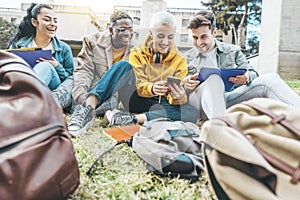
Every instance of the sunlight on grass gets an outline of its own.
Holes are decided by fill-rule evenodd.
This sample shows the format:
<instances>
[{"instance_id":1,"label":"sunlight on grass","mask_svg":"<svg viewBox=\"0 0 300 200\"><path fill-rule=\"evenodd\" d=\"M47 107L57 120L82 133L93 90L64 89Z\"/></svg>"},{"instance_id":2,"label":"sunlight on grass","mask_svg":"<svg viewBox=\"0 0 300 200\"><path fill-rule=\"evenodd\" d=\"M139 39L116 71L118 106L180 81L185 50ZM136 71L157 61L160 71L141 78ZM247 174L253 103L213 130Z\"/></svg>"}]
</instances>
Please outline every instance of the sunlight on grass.
<instances>
[{"instance_id":1,"label":"sunlight on grass","mask_svg":"<svg viewBox=\"0 0 300 200\"><path fill-rule=\"evenodd\" d=\"M285 82L293 89L294 89L295 92L300 95L300 80L286 80Z\"/></svg>"},{"instance_id":2,"label":"sunlight on grass","mask_svg":"<svg viewBox=\"0 0 300 200\"><path fill-rule=\"evenodd\" d=\"M92 128L88 130L87 134L72 139L75 149L81 175L81 182L78 188L69 200L98 200L122 199L127 200L131 199L138 200L143 199L148 200L152 199L171 200L175 199L182 200L205 199L203 200L215 199L210 185L205 174L195 183L191 183L187 180L176 178L163 178L147 172L145 163L139 158L132 148L124 144L117 146L103 157L93 171L90 177L85 174L92 164L99 155L114 145L114 141L104 134L101 119L97 118L94 123ZM285 82L300 95L300 80L290 80ZM69 120L69 114L65 118Z\"/></svg>"},{"instance_id":3,"label":"sunlight on grass","mask_svg":"<svg viewBox=\"0 0 300 200\"><path fill-rule=\"evenodd\" d=\"M80 178L81 182L78 188L70 198L71 200L100 199L163 199L169 200L174 199L184 199L188 200L195 199L213 199L209 186L204 174L197 182L193 183L183 179L177 178L160 177L151 173L147 173L146 166L144 162L137 155L132 148L125 144L118 145L110 152L105 155L94 169L90 177L85 174L87 172L91 165L100 154L114 145L114 141L104 134L101 125L101 119L97 118L94 123L93 127L89 129L87 134L72 139L78 161L81 176Z\"/></svg>"}]
</instances>

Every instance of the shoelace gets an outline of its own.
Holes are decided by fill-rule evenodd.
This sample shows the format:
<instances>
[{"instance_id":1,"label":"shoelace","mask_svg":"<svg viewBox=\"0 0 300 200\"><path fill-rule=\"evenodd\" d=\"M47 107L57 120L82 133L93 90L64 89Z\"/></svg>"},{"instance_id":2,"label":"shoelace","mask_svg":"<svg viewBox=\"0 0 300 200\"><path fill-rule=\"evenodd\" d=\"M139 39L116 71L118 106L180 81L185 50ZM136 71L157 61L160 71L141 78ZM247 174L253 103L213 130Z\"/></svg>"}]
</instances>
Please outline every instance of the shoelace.
<instances>
[{"instance_id":1,"label":"shoelace","mask_svg":"<svg viewBox=\"0 0 300 200\"><path fill-rule=\"evenodd\" d=\"M130 123L133 123L133 116L129 114L125 113L118 112L120 113L116 113L114 117L112 119L113 123L112 124L126 125Z\"/></svg>"},{"instance_id":2,"label":"shoelace","mask_svg":"<svg viewBox=\"0 0 300 200\"><path fill-rule=\"evenodd\" d=\"M84 118L89 109L87 108L89 107L84 107L80 105L77 105L71 119L70 120L70 125L77 125L82 126L82 125L84 122ZM79 110L78 108L79 106Z\"/></svg>"}]
</instances>

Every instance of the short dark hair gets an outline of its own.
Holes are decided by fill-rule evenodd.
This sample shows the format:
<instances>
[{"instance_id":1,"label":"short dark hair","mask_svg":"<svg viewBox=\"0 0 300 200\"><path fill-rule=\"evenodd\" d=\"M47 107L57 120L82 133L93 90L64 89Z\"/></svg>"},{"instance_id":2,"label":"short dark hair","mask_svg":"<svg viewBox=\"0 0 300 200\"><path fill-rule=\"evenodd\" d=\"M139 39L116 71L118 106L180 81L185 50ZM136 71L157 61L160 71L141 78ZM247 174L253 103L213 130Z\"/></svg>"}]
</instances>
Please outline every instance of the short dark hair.
<instances>
[{"instance_id":1,"label":"short dark hair","mask_svg":"<svg viewBox=\"0 0 300 200\"><path fill-rule=\"evenodd\" d=\"M123 19L129 19L133 22L132 18L129 16L129 14L123 11L116 10L110 17L110 25L113 26L118 20Z\"/></svg>"},{"instance_id":2,"label":"short dark hair","mask_svg":"<svg viewBox=\"0 0 300 200\"><path fill-rule=\"evenodd\" d=\"M214 13L210 11L206 10L200 10L202 11L198 11L190 20L187 26L188 29L195 29L199 28L199 27L204 25L208 25L210 30L214 30L216 27L216 21Z\"/></svg>"}]
</instances>

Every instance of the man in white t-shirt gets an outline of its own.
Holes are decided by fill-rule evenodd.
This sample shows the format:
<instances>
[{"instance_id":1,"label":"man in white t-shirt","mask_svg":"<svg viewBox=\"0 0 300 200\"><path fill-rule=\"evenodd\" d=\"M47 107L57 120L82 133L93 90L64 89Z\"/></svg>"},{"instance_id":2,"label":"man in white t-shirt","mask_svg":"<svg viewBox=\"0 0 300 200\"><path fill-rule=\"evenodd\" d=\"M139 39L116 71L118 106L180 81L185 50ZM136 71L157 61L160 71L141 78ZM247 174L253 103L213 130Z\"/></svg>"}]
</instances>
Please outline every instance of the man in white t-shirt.
<instances>
[{"instance_id":1,"label":"man in white t-shirt","mask_svg":"<svg viewBox=\"0 0 300 200\"><path fill-rule=\"evenodd\" d=\"M184 80L184 86L189 94L189 103L198 109L203 120L210 119L214 117L224 116L226 108L238 103L257 97L261 97L270 98L281 101L293 106L300 108L300 98L276 73L265 74L258 77L258 74L246 59L239 46L224 43L219 41L215 38L216 34L216 25L215 16L212 12L203 10L195 14L188 24L187 28L191 30L195 47L185 53L189 68L189 74ZM202 84L197 78L201 67L223 68L234 69L238 68L248 70L245 74L229 78L229 80L236 85L231 92L225 92L224 84L220 76L212 73Z\"/></svg>"}]
</instances>

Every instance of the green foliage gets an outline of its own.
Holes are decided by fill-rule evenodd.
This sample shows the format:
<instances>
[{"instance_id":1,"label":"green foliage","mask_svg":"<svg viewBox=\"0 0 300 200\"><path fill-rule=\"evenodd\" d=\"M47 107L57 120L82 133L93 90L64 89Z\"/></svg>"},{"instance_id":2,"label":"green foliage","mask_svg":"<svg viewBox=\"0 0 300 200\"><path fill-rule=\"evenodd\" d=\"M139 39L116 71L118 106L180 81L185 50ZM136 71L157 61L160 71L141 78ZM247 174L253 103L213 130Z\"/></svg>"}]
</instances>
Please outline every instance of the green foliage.
<instances>
[{"instance_id":1,"label":"green foliage","mask_svg":"<svg viewBox=\"0 0 300 200\"><path fill-rule=\"evenodd\" d=\"M229 0L231 1L225 0L210 0L206 2L201 1L201 4L214 12L216 16L217 28L221 30L226 34L231 30L231 24L233 24L237 32L239 25L241 25L248 27L247 25L259 26L261 22L262 0ZM251 37L247 43L250 48L249 50L251 55L257 53L259 49L259 39L257 35L252 37L253 32L249 34ZM241 24L244 15L246 15L245 21Z\"/></svg>"},{"instance_id":2,"label":"green foliage","mask_svg":"<svg viewBox=\"0 0 300 200\"><path fill-rule=\"evenodd\" d=\"M8 22L5 20L0 19L0 49L4 49L8 48L8 43L9 41L13 36L17 28L17 27L14 23Z\"/></svg>"}]
</instances>

